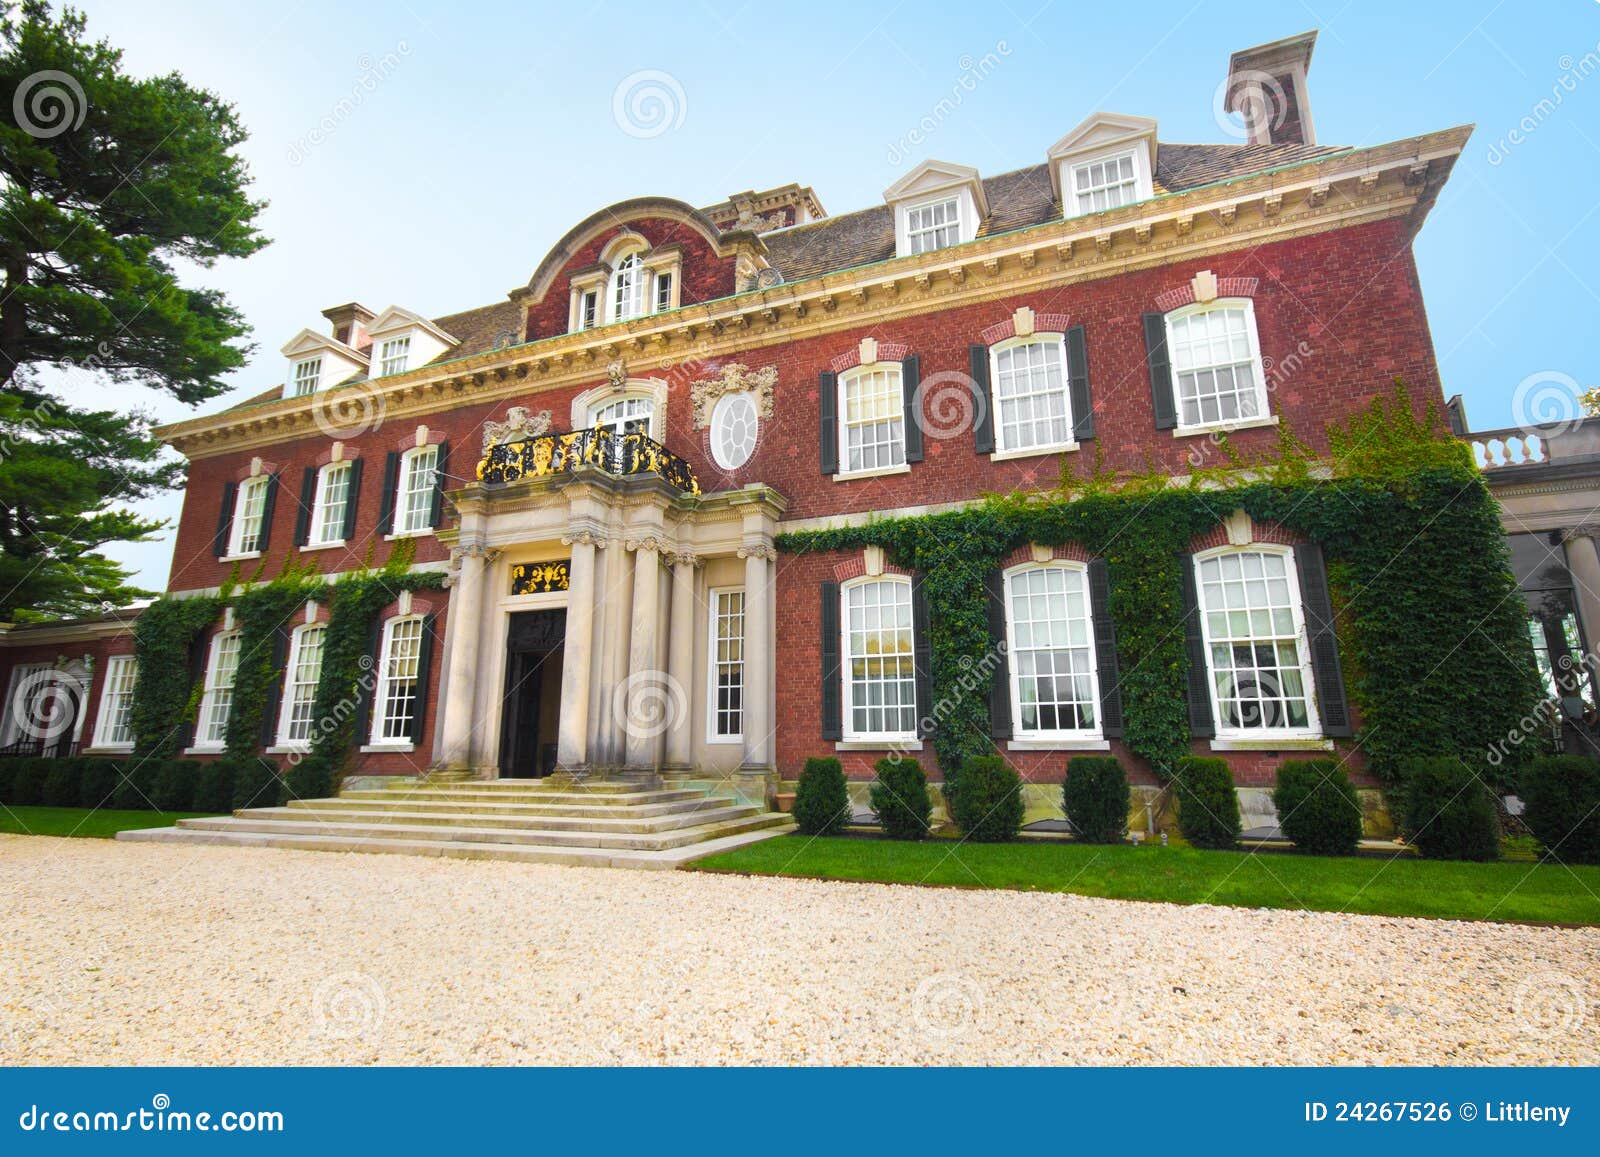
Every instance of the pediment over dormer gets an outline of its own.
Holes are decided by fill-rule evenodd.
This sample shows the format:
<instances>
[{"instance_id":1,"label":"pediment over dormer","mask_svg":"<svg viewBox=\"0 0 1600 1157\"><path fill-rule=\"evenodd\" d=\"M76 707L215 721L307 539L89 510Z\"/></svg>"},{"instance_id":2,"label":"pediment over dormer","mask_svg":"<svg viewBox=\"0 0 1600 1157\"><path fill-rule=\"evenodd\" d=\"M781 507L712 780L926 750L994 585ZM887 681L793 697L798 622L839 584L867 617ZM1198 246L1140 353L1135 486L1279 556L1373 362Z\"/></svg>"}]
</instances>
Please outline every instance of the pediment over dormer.
<instances>
[{"instance_id":1,"label":"pediment over dormer","mask_svg":"<svg viewBox=\"0 0 1600 1157\"><path fill-rule=\"evenodd\" d=\"M1064 216L1071 217L1152 197L1157 148L1157 122L1151 118L1097 111L1056 142L1046 153L1052 187L1062 201Z\"/></svg>"},{"instance_id":2,"label":"pediment over dormer","mask_svg":"<svg viewBox=\"0 0 1600 1157\"><path fill-rule=\"evenodd\" d=\"M914 255L973 241L989 211L986 194L978 169L950 162L929 160L921 163L886 190L884 195L895 216L896 256Z\"/></svg>"},{"instance_id":3,"label":"pediment over dormer","mask_svg":"<svg viewBox=\"0 0 1600 1157\"><path fill-rule=\"evenodd\" d=\"M285 395L290 396L304 395L339 384L368 370L368 358L361 352L327 335L304 328L279 350L288 362L285 380Z\"/></svg>"},{"instance_id":4,"label":"pediment over dormer","mask_svg":"<svg viewBox=\"0 0 1600 1157\"><path fill-rule=\"evenodd\" d=\"M886 202L892 205L947 191L965 189L970 192L980 219L987 214L988 208L980 174L976 168L951 162L930 159L919 164L910 172L885 190L884 197Z\"/></svg>"},{"instance_id":5,"label":"pediment over dormer","mask_svg":"<svg viewBox=\"0 0 1600 1157\"><path fill-rule=\"evenodd\" d=\"M431 363L459 344L458 340L431 321L409 310L392 305L379 313L366 328L371 341L371 377L383 377L406 372Z\"/></svg>"}]
</instances>

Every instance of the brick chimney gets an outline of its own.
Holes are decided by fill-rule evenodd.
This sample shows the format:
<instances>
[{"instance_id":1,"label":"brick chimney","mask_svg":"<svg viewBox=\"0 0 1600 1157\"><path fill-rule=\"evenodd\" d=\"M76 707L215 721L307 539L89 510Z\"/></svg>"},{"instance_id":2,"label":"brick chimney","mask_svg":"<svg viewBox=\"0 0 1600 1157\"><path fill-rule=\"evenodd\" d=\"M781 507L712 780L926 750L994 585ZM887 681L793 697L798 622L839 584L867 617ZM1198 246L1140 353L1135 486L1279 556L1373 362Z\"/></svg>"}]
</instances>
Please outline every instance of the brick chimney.
<instances>
[{"instance_id":1,"label":"brick chimney","mask_svg":"<svg viewBox=\"0 0 1600 1157\"><path fill-rule=\"evenodd\" d=\"M366 326L376 317L374 312L359 303L352 302L326 309L321 313L331 324L334 339L354 349L361 350L371 345Z\"/></svg>"},{"instance_id":2,"label":"brick chimney","mask_svg":"<svg viewBox=\"0 0 1600 1157\"><path fill-rule=\"evenodd\" d=\"M1317 34L1316 30L1233 53L1224 90L1224 111L1237 113L1243 118L1250 144L1287 143L1316 144L1306 80Z\"/></svg>"}]
</instances>

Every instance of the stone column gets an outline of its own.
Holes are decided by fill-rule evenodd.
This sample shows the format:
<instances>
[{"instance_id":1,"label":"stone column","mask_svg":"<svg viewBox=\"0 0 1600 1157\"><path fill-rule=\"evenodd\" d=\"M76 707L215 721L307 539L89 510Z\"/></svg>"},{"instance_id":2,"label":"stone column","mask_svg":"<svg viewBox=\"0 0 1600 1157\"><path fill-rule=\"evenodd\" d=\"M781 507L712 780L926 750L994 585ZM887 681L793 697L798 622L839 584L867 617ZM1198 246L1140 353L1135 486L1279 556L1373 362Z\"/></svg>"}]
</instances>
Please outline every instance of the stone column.
<instances>
[{"instance_id":1,"label":"stone column","mask_svg":"<svg viewBox=\"0 0 1600 1157\"><path fill-rule=\"evenodd\" d=\"M1585 525L1562 532L1566 561L1574 582L1575 598L1586 644L1591 648L1600 647L1600 541L1600 526Z\"/></svg>"},{"instance_id":2,"label":"stone column","mask_svg":"<svg viewBox=\"0 0 1600 1157\"><path fill-rule=\"evenodd\" d=\"M743 710L744 758L738 774L740 792L753 803L771 807L776 787L773 771L772 717L773 699L771 642L773 617L772 563L777 555L769 540L746 541L737 553L745 560Z\"/></svg>"},{"instance_id":3,"label":"stone column","mask_svg":"<svg viewBox=\"0 0 1600 1157\"><path fill-rule=\"evenodd\" d=\"M669 677L684 689L683 710L675 712L668 729L663 770L669 774L686 775L692 770L692 732L695 641L697 637L696 624L696 570L701 560L690 552L678 552L671 555L672 577L667 670Z\"/></svg>"},{"instance_id":4,"label":"stone column","mask_svg":"<svg viewBox=\"0 0 1600 1157\"><path fill-rule=\"evenodd\" d=\"M563 538L563 543L571 547L566 633L564 642L557 765L562 773L580 774L588 770L588 743L591 663L594 624L596 553L605 540L586 528Z\"/></svg>"},{"instance_id":5,"label":"stone column","mask_svg":"<svg viewBox=\"0 0 1600 1157\"><path fill-rule=\"evenodd\" d=\"M474 772L476 755L474 737L478 712L475 693L483 603L489 568L500 552L477 541L461 543L452 553L458 569L450 585L450 600L447 618L446 681L437 705L439 738L429 779L468 779Z\"/></svg>"},{"instance_id":6,"label":"stone column","mask_svg":"<svg viewBox=\"0 0 1600 1157\"><path fill-rule=\"evenodd\" d=\"M634 565L628 675L626 682L612 693L622 698L611 707L621 720L625 734L625 767L630 778L653 779L659 771L660 737L669 726L674 713L682 713L682 691L661 668L658 654L660 633L660 555L665 546L659 539L649 537L626 542L626 546L634 555Z\"/></svg>"}]
</instances>

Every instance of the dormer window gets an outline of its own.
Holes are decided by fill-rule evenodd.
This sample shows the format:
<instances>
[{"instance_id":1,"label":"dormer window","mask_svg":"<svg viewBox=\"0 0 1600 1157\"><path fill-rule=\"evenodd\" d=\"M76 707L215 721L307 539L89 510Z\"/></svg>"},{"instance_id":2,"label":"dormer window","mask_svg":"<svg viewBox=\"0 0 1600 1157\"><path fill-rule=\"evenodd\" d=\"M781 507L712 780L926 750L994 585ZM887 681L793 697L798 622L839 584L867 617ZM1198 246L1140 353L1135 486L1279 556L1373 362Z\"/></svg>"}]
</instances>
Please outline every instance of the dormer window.
<instances>
[{"instance_id":1,"label":"dormer window","mask_svg":"<svg viewBox=\"0 0 1600 1157\"><path fill-rule=\"evenodd\" d=\"M903 257L924 254L974 240L988 209L982 181L975 168L938 161L926 161L885 191L885 198L895 212L896 256Z\"/></svg>"},{"instance_id":2,"label":"dormer window","mask_svg":"<svg viewBox=\"0 0 1600 1157\"><path fill-rule=\"evenodd\" d=\"M907 237L909 254L917 254L954 245L962 240L961 216L958 198L952 197L907 209Z\"/></svg>"},{"instance_id":3,"label":"dormer window","mask_svg":"<svg viewBox=\"0 0 1600 1157\"><path fill-rule=\"evenodd\" d=\"M321 375L322 357L316 357L303 360L295 363L293 377L293 396L302 396L312 393L317 389Z\"/></svg>"},{"instance_id":4,"label":"dormer window","mask_svg":"<svg viewBox=\"0 0 1600 1157\"><path fill-rule=\"evenodd\" d=\"M1082 164L1072 166L1072 183L1079 215L1119 207L1140 199L1136 167L1133 152L1127 152Z\"/></svg>"},{"instance_id":5,"label":"dormer window","mask_svg":"<svg viewBox=\"0 0 1600 1157\"><path fill-rule=\"evenodd\" d=\"M407 368L410 350L410 334L384 340L380 348L380 376L387 376L404 372Z\"/></svg>"},{"instance_id":6,"label":"dormer window","mask_svg":"<svg viewBox=\"0 0 1600 1157\"><path fill-rule=\"evenodd\" d=\"M628 320L644 312L644 285L646 276L641 257L637 251L624 256L617 264L611 278L611 321Z\"/></svg>"}]
</instances>

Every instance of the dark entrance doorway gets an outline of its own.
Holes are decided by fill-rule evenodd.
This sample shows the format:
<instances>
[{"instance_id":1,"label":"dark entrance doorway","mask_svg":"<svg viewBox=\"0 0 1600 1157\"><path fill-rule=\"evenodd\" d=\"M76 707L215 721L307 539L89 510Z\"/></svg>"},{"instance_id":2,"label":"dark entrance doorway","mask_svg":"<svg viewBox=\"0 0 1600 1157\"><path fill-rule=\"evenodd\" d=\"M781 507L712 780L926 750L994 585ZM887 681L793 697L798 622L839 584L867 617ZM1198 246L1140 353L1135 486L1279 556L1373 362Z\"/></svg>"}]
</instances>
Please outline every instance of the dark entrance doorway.
<instances>
[{"instance_id":1,"label":"dark entrance doorway","mask_svg":"<svg viewBox=\"0 0 1600 1157\"><path fill-rule=\"evenodd\" d=\"M505 692L501 743L500 775L509 778L545 777L555 769L562 665L566 612L560 609L516 613L511 615L507 643L507 680Z\"/></svg>"}]
</instances>

